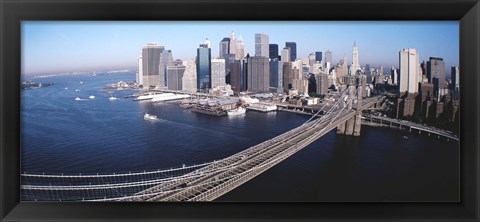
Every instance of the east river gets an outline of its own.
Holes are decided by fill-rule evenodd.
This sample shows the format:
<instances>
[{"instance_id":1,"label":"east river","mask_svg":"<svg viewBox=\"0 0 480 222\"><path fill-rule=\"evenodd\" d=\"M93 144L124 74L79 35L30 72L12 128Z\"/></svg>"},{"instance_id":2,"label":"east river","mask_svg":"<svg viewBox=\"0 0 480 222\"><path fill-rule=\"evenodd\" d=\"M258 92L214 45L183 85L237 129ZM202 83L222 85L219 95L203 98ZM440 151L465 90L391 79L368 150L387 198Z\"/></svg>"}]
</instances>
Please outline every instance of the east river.
<instances>
[{"instance_id":1,"label":"east river","mask_svg":"<svg viewBox=\"0 0 480 222\"><path fill-rule=\"evenodd\" d=\"M111 93L99 92L105 85L122 81L134 81L134 73L99 74L95 76L86 75L63 76L31 79L35 82L54 83L53 86L38 89L22 91L21 100L21 172L33 173L58 174L97 173L104 174L161 169L208 162L226 157L294 128L307 120L308 116L281 111L266 113L249 111L244 115L219 117L196 113L180 107L177 102L152 103L148 101L136 101L122 97L136 92L131 90L115 90ZM337 135L332 131L281 163L218 199L218 201L457 201L459 197L459 144L442 138L389 128L362 126L361 137ZM143 120L144 113L157 115L160 120L155 122ZM109 101L110 96L118 97L119 101ZM96 99L87 99L93 94ZM84 100L76 101L77 96ZM408 140L402 139L407 134Z\"/></svg>"}]
</instances>

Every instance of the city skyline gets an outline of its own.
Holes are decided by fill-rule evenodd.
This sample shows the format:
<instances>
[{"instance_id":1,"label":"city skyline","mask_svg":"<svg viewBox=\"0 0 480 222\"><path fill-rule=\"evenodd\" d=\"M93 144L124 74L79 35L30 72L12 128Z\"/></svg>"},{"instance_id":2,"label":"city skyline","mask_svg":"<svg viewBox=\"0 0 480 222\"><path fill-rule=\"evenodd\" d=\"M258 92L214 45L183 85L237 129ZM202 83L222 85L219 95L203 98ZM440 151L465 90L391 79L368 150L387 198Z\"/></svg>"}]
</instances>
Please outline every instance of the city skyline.
<instances>
[{"instance_id":1,"label":"city skyline","mask_svg":"<svg viewBox=\"0 0 480 222\"><path fill-rule=\"evenodd\" d=\"M141 47L150 42L156 42L172 52L172 58L186 60L195 58L197 47L208 38L211 42L212 58L219 57L219 44L222 39L231 35L233 29L236 34L236 39L243 38L246 50L252 57L255 53L255 33L263 33L269 35L269 44L277 44L280 50L285 46L285 42L297 42L297 58L307 58L310 53L332 51L334 65L345 56L352 62L351 52L354 41L358 47L359 61L361 68L370 63L370 67L377 67L381 65L398 67L398 52L404 48L416 48L420 53L420 61L427 61L431 56L444 58L446 67L459 66L459 26L457 21L434 22L273 22L118 22L49 22L29 21L22 23L22 75L28 75L116 68L132 68L136 66ZM446 69L449 76L450 69Z\"/></svg>"}]
</instances>

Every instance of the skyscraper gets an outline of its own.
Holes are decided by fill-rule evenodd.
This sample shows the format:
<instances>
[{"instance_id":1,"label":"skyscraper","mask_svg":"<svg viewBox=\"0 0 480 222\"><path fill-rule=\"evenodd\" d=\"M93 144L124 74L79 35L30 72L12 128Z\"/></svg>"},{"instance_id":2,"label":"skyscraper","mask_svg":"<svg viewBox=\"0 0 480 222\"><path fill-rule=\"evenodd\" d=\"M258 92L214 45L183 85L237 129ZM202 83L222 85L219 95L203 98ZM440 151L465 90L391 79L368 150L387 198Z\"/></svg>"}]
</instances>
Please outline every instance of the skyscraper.
<instances>
[{"instance_id":1,"label":"skyscraper","mask_svg":"<svg viewBox=\"0 0 480 222\"><path fill-rule=\"evenodd\" d=\"M289 92L287 91L292 88L293 73L292 62L288 61L287 62L283 62L283 88L285 92Z\"/></svg>"},{"instance_id":2,"label":"skyscraper","mask_svg":"<svg viewBox=\"0 0 480 222\"><path fill-rule=\"evenodd\" d=\"M241 60L235 60L234 62L230 64L230 84L233 91L238 94L238 93L242 91L241 85L243 76L243 70L242 68L243 64Z\"/></svg>"},{"instance_id":3,"label":"skyscraper","mask_svg":"<svg viewBox=\"0 0 480 222\"><path fill-rule=\"evenodd\" d=\"M418 78L418 72L420 68L419 58L419 54L417 52L415 48L402 49L399 53L399 65L400 69L399 88L399 93L403 93L407 92L412 94L418 92L418 85L419 81Z\"/></svg>"},{"instance_id":4,"label":"skyscraper","mask_svg":"<svg viewBox=\"0 0 480 222\"><path fill-rule=\"evenodd\" d=\"M183 64L185 67L185 71L183 75L182 82L182 90L188 92L193 93L197 91L197 79L196 74L197 76L196 64L195 60L191 59L193 60L184 61Z\"/></svg>"},{"instance_id":5,"label":"skyscraper","mask_svg":"<svg viewBox=\"0 0 480 222\"><path fill-rule=\"evenodd\" d=\"M142 58L142 54L141 52L138 58L138 65L137 70L136 81L138 85L143 85L143 65Z\"/></svg>"},{"instance_id":6,"label":"skyscraper","mask_svg":"<svg viewBox=\"0 0 480 222\"><path fill-rule=\"evenodd\" d=\"M296 42L286 42L285 45L285 47L289 47L290 49L290 58L291 60L289 61L296 61L297 57L297 49Z\"/></svg>"},{"instance_id":7,"label":"skyscraper","mask_svg":"<svg viewBox=\"0 0 480 222\"><path fill-rule=\"evenodd\" d=\"M220 40L219 47L219 58L225 58L225 55L230 53L230 38L223 38L221 42Z\"/></svg>"},{"instance_id":8,"label":"skyscraper","mask_svg":"<svg viewBox=\"0 0 480 222\"><path fill-rule=\"evenodd\" d=\"M270 83L269 86L271 90L271 92L282 93L283 93L283 62L282 62L277 59L271 59L269 64L270 68L270 75L269 79Z\"/></svg>"},{"instance_id":9,"label":"skyscraper","mask_svg":"<svg viewBox=\"0 0 480 222\"><path fill-rule=\"evenodd\" d=\"M261 33L256 33L255 36L255 56L262 56L268 58L269 56L269 36L265 34Z\"/></svg>"},{"instance_id":10,"label":"skyscraper","mask_svg":"<svg viewBox=\"0 0 480 222\"><path fill-rule=\"evenodd\" d=\"M240 36L238 39L236 49L236 54L235 59L238 60L243 60L245 56L245 51L246 51L243 39L241 35Z\"/></svg>"},{"instance_id":11,"label":"skyscraper","mask_svg":"<svg viewBox=\"0 0 480 222\"><path fill-rule=\"evenodd\" d=\"M167 75L166 70L167 72L167 66L171 66L175 64L173 64L173 59L171 50L164 50L160 55L159 71L160 79L160 86L167 86Z\"/></svg>"},{"instance_id":12,"label":"skyscraper","mask_svg":"<svg viewBox=\"0 0 480 222\"><path fill-rule=\"evenodd\" d=\"M328 93L329 84L328 77L328 76L329 75L321 73L323 74L316 75L317 81L317 88L316 90L318 95L324 95Z\"/></svg>"},{"instance_id":13,"label":"skyscraper","mask_svg":"<svg viewBox=\"0 0 480 222\"><path fill-rule=\"evenodd\" d=\"M358 58L358 49L355 42L354 41L352 56L353 59L351 69L351 75L355 75L357 71L361 69L360 66Z\"/></svg>"},{"instance_id":14,"label":"skyscraper","mask_svg":"<svg viewBox=\"0 0 480 222\"><path fill-rule=\"evenodd\" d=\"M330 64L334 64L332 62L332 52L328 50L325 52L325 58L324 65L326 68L326 64L329 62ZM343 62L346 63L346 61Z\"/></svg>"},{"instance_id":15,"label":"skyscraper","mask_svg":"<svg viewBox=\"0 0 480 222\"><path fill-rule=\"evenodd\" d=\"M452 94L453 94L455 99L458 99L459 95L459 77L460 73L459 68L458 66L452 66L451 69L451 86Z\"/></svg>"},{"instance_id":16,"label":"skyscraper","mask_svg":"<svg viewBox=\"0 0 480 222\"><path fill-rule=\"evenodd\" d=\"M201 91L205 91L211 88L211 50L208 46L208 44L200 44L199 48L197 50L196 69L197 67L197 90Z\"/></svg>"},{"instance_id":17,"label":"skyscraper","mask_svg":"<svg viewBox=\"0 0 480 222\"><path fill-rule=\"evenodd\" d=\"M282 49L281 52L281 61L284 62L291 62L290 55L290 48L286 47Z\"/></svg>"},{"instance_id":18,"label":"skyscraper","mask_svg":"<svg viewBox=\"0 0 480 222\"><path fill-rule=\"evenodd\" d=\"M172 66L167 66L166 70L167 76L167 81L168 89L171 90L183 90L182 86L183 84L183 79L184 73L186 69L186 66L182 65L174 65Z\"/></svg>"},{"instance_id":19,"label":"skyscraper","mask_svg":"<svg viewBox=\"0 0 480 222\"><path fill-rule=\"evenodd\" d=\"M225 76L225 59L212 59L211 62L211 88L214 88L220 86L224 86L226 85Z\"/></svg>"},{"instance_id":20,"label":"skyscraper","mask_svg":"<svg viewBox=\"0 0 480 222\"><path fill-rule=\"evenodd\" d=\"M428 62L427 65L427 76L429 80L429 82L434 84L434 92L435 94L439 91L437 90L443 88L444 85L446 80L445 79L445 63L442 58L436 57L430 57ZM435 82L434 79L438 79Z\"/></svg>"},{"instance_id":21,"label":"skyscraper","mask_svg":"<svg viewBox=\"0 0 480 222\"><path fill-rule=\"evenodd\" d=\"M270 77L269 61L268 57L260 56L253 56L248 59L247 73L248 77L247 79L248 83L247 85L249 91L258 92L269 92L269 75Z\"/></svg>"},{"instance_id":22,"label":"skyscraper","mask_svg":"<svg viewBox=\"0 0 480 222\"><path fill-rule=\"evenodd\" d=\"M278 51L278 44L269 44L269 58L272 59L278 59L279 54Z\"/></svg>"},{"instance_id":23,"label":"skyscraper","mask_svg":"<svg viewBox=\"0 0 480 222\"><path fill-rule=\"evenodd\" d=\"M229 54L236 54L237 52L237 47L236 36L234 30L232 30L230 37Z\"/></svg>"},{"instance_id":24,"label":"skyscraper","mask_svg":"<svg viewBox=\"0 0 480 222\"><path fill-rule=\"evenodd\" d=\"M160 55L164 50L164 46L159 45L156 43L149 43L142 48L142 59L143 77L143 81L144 87L159 87L161 84L159 68L160 60Z\"/></svg>"},{"instance_id":25,"label":"skyscraper","mask_svg":"<svg viewBox=\"0 0 480 222\"><path fill-rule=\"evenodd\" d=\"M315 61L317 62L321 62L322 60L322 52L321 51L317 51L316 53L315 51Z\"/></svg>"}]
</instances>

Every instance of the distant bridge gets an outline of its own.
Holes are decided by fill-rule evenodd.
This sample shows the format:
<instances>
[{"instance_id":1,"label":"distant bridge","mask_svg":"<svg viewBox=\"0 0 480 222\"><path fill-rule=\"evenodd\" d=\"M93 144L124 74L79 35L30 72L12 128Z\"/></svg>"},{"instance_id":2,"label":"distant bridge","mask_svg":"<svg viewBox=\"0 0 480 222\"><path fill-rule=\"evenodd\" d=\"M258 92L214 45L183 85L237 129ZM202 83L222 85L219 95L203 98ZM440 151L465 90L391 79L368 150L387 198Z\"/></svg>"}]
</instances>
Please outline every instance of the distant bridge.
<instances>
[{"instance_id":1,"label":"distant bridge","mask_svg":"<svg viewBox=\"0 0 480 222\"><path fill-rule=\"evenodd\" d=\"M266 141L223 159L202 164L154 171L118 174L98 175L63 175L21 174L21 180L22 200L48 200L113 201L211 201L234 189L267 170L289 157L337 127L337 132L352 135L359 135L361 120L361 111L383 101L385 97L375 97L363 99L359 90L353 86L349 86L337 97L336 102L327 109L318 110L317 114L300 126ZM324 114L318 118L319 112Z\"/></svg>"}]
</instances>

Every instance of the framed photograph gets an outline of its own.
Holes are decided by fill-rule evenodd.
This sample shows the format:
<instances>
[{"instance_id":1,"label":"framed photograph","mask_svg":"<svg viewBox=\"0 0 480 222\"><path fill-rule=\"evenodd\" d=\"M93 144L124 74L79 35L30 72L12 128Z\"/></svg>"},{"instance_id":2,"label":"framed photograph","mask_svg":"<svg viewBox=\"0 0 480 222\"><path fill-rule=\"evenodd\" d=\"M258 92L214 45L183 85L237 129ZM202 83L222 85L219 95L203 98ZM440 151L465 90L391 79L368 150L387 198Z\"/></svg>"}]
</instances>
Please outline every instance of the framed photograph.
<instances>
[{"instance_id":1,"label":"framed photograph","mask_svg":"<svg viewBox=\"0 0 480 222\"><path fill-rule=\"evenodd\" d=\"M1 221L96 220L179 220L190 221L219 219L227 221L284 220L390 220L413 219L459 221L479 221L478 156L478 113L478 67L480 16L478 1L390 2L305 1L296 3L283 2L183 1L178 2L154 1L141 2L100 0L82 2L68 1L2 2L1 117L1 198L0 217Z\"/></svg>"}]
</instances>

